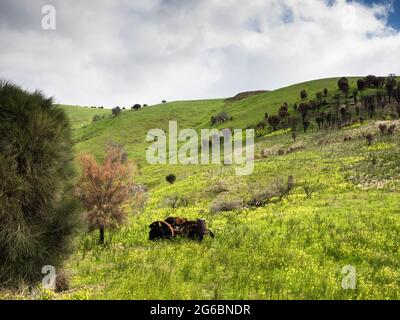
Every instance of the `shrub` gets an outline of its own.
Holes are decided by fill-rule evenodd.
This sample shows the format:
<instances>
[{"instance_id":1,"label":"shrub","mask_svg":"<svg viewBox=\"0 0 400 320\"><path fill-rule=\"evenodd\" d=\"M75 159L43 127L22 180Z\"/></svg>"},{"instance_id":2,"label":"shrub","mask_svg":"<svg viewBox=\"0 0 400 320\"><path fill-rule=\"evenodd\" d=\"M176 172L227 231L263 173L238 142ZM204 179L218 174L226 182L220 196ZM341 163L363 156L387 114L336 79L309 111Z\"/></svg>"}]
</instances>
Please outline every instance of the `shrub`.
<instances>
[{"instance_id":1,"label":"shrub","mask_svg":"<svg viewBox=\"0 0 400 320\"><path fill-rule=\"evenodd\" d=\"M113 108L112 110L112 114L113 116L117 116L121 114L122 111L120 107L116 106L118 107Z\"/></svg>"},{"instance_id":2,"label":"shrub","mask_svg":"<svg viewBox=\"0 0 400 320\"><path fill-rule=\"evenodd\" d=\"M101 120L101 117L98 115L96 115L94 116L92 121L95 122Z\"/></svg>"},{"instance_id":3,"label":"shrub","mask_svg":"<svg viewBox=\"0 0 400 320\"><path fill-rule=\"evenodd\" d=\"M265 132L265 128L267 124L267 121L263 120L258 123L257 124L255 127L255 132L257 137L262 136Z\"/></svg>"},{"instance_id":4,"label":"shrub","mask_svg":"<svg viewBox=\"0 0 400 320\"><path fill-rule=\"evenodd\" d=\"M146 186L138 184L134 184L129 191L130 195L131 200L132 198L131 204L131 208L133 213L140 213L144 211L146 207L149 197L147 192L148 190Z\"/></svg>"},{"instance_id":5,"label":"shrub","mask_svg":"<svg viewBox=\"0 0 400 320\"><path fill-rule=\"evenodd\" d=\"M319 181L318 182L314 184L308 181L305 181L302 187L308 199L312 197L312 193L313 194L320 188Z\"/></svg>"},{"instance_id":6,"label":"shrub","mask_svg":"<svg viewBox=\"0 0 400 320\"><path fill-rule=\"evenodd\" d=\"M348 135L345 135L344 140L345 142L350 141L352 140L352 136Z\"/></svg>"},{"instance_id":7,"label":"shrub","mask_svg":"<svg viewBox=\"0 0 400 320\"><path fill-rule=\"evenodd\" d=\"M366 86L366 82L362 79L359 79L357 82L357 87L359 91L363 91L364 90Z\"/></svg>"},{"instance_id":8,"label":"shrub","mask_svg":"<svg viewBox=\"0 0 400 320\"><path fill-rule=\"evenodd\" d=\"M43 278L42 266L51 265L58 269L70 251L71 239L79 225L78 203L70 196L72 186L70 182L73 178L74 172L71 131L67 117L61 109L54 107L52 99L46 97L40 92L30 93L11 83L0 81L0 271L0 287L16 288L21 284L35 284Z\"/></svg>"},{"instance_id":9,"label":"shrub","mask_svg":"<svg viewBox=\"0 0 400 320\"><path fill-rule=\"evenodd\" d=\"M276 181L273 187L278 198L281 200L286 197L288 197L291 191L293 190L294 186L294 180L293 176L289 176L286 183L284 183L282 179Z\"/></svg>"},{"instance_id":10,"label":"shrub","mask_svg":"<svg viewBox=\"0 0 400 320\"><path fill-rule=\"evenodd\" d=\"M306 146L304 142L298 141L300 142L295 142L287 149L287 153L291 153L305 148Z\"/></svg>"},{"instance_id":11,"label":"shrub","mask_svg":"<svg viewBox=\"0 0 400 320\"><path fill-rule=\"evenodd\" d=\"M365 86L368 87L373 87L378 86L378 78L374 75L368 75L365 79Z\"/></svg>"},{"instance_id":12,"label":"shrub","mask_svg":"<svg viewBox=\"0 0 400 320\"><path fill-rule=\"evenodd\" d=\"M136 111L140 109L141 109L141 105L140 104L136 104L130 108L133 110L137 110Z\"/></svg>"},{"instance_id":13,"label":"shrub","mask_svg":"<svg viewBox=\"0 0 400 320\"><path fill-rule=\"evenodd\" d=\"M247 205L251 207L262 207L269 203L271 200L271 199L275 197L275 195L273 191L267 188L267 189L260 191L254 194L251 199L247 202Z\"/></svg>"},{"instance_id":14,"label":"shrub","mask_svg":"<svg viewBox=\"0 0 400 320\"><path fill-rule=\"evenodd\" d=\"M308 111L310 107L308 103L300 103L297 109L297 113L298 112L300 113L302 117L302 121L304 122L307 116L308 112Z\"/></svg>"},{"instance_id":15,"label":"shrub","mask_svg":"<svg viewBox=\"0 0 400 320\"><path fill-rule=\"evenodd\" d=\"M395 133L396 129L396 125L391 125L388 129L388 135L393 135Z\"/></svg>"},{"instance_id":16,"label":"shrub","mask_svg":"<svg viewBox=\"0 0 400 320\"><path fill-rule=\"evenodd\" d=\"M98 164L92 155L85 155L81 156L80 161L82 168L82 174L76 188L76 194L82 201L87 213L87 220L89 231L99 230L99 243L104 245L104 237L105 229L114 229L121 225L125 220L126 214L122 208L129 198L129 191L132 185L131 178L131 166L126 162L124 162L124 154L122 148L111 144L107 149L106 157L102 165Z\"/></svg>"},{"instance_id":17,"label":"shrub","mask_svg":"<svg viewBox=\"0 0 400 320\"><path fill-rule=\"evenodd\" d=\"M163 200L163 206L169 207L175 209L182 207L187 207L189 204L190 202L188 197L177 194L170 196L165 196Z\"/></svg>"},{"instance_id":18,"label":"shrub","mask_svg":"<svg viewBox=\"0 0 400 320\"><path fill-rule=\"evenodd\" d=\"M171 184L174 184L176 181L176 176L174 174L170 174L166 176L166 181Z\"/></svg>"},{"instance_id":19,"label":"shrub","mask_svg":"<svg viewBox=\"0 0 400 320\"><path fill-rule=\"evenodd\" d=\"M307 90L303 90L300 92L300 96L302 100L303 100L307 99L308 95L309 94L305 91Z\"/></svg>"},{"instance_id":20,"label":"shrub","mask_svg":"<svg viewBox=\"0 0 400 320\"><path fill-rule=\"evenodd\" d=\"M209 188L209 192L210 191L215 194L218 194L229 191L229 189L227 183L223 180L219 180L213 185Z\"/></svg>"},{"instance_id":21,"label":"shrub","mask_svg":"<svg viewBox=\"0 0 400 320\"><path fill-rule=\"evenodd\" d=\"M210 209L211 213L225 212L230 211L235 211L243 208L243 201L239 200L230 200L216 199L212 204Z\"/></svg>"},{"instance_id":22,"label":"shrub","mask_svg":"<svg viewBox=\"0 0 400 320\"><path fill-rule=\"evenodd\" d=\"M280 119L284 120L288 118L289 116L288 108L287 105L283 105L285 106L281 106L279 110L278 115L280 118Z\"/></svg>"},{"instance_id":23,"label":"shrub","mask_svg":"<svg viewBox=\"0 0 400 320\"><path fill-rule=\"evenodd\" d=\"M230 119L229 115L225 112L221 112L215 116L212 116L211 119L211 124L214 125L225 122L229 120L231 120Z\"/></svg>"},{"instance_id":24,"label":"shrub","mask_svg":"<svg viewBox=\"0 0 400 320\"><path fill-rule=\"evenodd\" d=\"M296 132L297 130L298 125L299 123L299 119L296 117L290 116L292 117L288 117L288 123L292 131L292 132Z\"/></svg>"},{"instance_id":25,"label":"shrub","mask_svg":"<svg viewBox=\"0 0 400 320\"><path fill-rule=\"evenodd\" d=\"M348 80L346 77L341 77L343 78L339 79L338 84L339 89L344 93L347 94L350 88Z\"/></svg>"},{"instance_id":26,"label":"shrub","mask_svg":"<svg viewBox=\"0 0 400 320\"><path fill-rule=\"evenodd\" d=\"M106 148L106 154L110 155L109 156L113 157L112 161L116 161L118 160L122 162L120 163L125 163L128 159L128 154L124 148L123 144L120 144L112 140L110 140L107 145Z\"/></svg>"},{"instance_id":27,"label":"shrub","mask_svg":"<svg viewBox=\"0 0 400 320\"><path fill-rule=\"evenodd\" d=\"M289 176L286 183L281 179L277 179L275 182L265 189L261 191L255 193L252 197L247 203L250 207L261 207L273 201L271 200L278 197L278 202L289 196L294 187L294 178L291 176Z\"/></svg>"},{"instance_id":28,"label":"shrub","mask_svg":"<svg viewBox=\"0 0 400 320\"><path fill-rule=\"evenodd\" d=\"M366 138L368 146L371 146L374 140L374 135L370 133L366 135Z\"/></svg>"},{"instance_id":29,"label":"shrub","mask_svg":"<svg viewBox=\"0 0 400 320\"><path fill-rule=\"evenodd\" d=\"M270 154L271 156L271 151L268 149L262 149L261 152L261 157L263 158L267 158Z\"/></svg>"},{"instance_id":30,"label":"shrub","mask_svg":"<svg viewBox=\"0 0 400 320\"><path fill-rule=\"evenodd\" d=\"M384 135L388 132L387 131L388 128L386 124L381 123L379 126L380 133L383 135Z\"/></svg>"},{"instance_id":31,"label":"shrub","mask_svg":"<svg viewBox=\"0 0 400 320\"><path fill-rule=\"evenodd\" d=\"M55 284L55 292L62 292L66 291L70 289L70 285L69 276L63 271L59 272L57 272Z\"/></svg>"},{"instance_id":32,"label":"shrub","mask_svg":"<svg viewBox=\"0 0 400 320\"><path fill-rule=\"evenodd\" d=\"M280 118L278 116L274 115L268 118L268 122L271 126L273 129L273 131L276 131L278 126L280 123Z\"/></svg>"}]
</instances>

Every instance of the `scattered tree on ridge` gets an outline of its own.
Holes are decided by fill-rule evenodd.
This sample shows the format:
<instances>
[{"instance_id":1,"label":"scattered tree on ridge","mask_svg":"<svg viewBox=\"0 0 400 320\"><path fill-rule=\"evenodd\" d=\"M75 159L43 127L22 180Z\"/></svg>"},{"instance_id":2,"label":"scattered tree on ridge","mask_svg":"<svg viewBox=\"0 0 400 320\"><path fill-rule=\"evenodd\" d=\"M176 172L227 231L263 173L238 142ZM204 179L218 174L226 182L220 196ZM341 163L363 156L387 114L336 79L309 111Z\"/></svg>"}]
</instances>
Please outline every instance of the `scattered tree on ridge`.
<instances>
[{"instance_id":1,"label":"scattered tree on ridge","mask_svg":"<svg viewBox=\"0 0 400 320\"><path fill-rule=\"evenodd\" d=\"M274 115L268 118L268 122L271 126L273 129L273 131L276 131L278 126L280 123L280 118L278 116Z\"/></svg>"},{"instance_id":2,"label":"scattered tree on ridge","mask_svg":"<svg viewBox=\"0 0 400 320\"><path fill-rule=\"evenodd\" d=\"M122 111L120 107L118 106L112 109L112 114L113 116L117 116L121 114Z\"/></svg>"},{"instance_id":3,"label":"scattered tree on ridge","mask_svg":"<svg viewBox=\"0 0 400 320\"><path fill-rule=\"evenodd\" d=\"M302 90L300 93L300 96L302 100L306 100L308 96L308 92L307 94L306 90Z\"/></svg>"},{"instance_id":4,"label":"scattered tree on ridge","mask_svg":"<svg viewBox=\"0 0 400 320\"><path fill-rule=\"evenodd\" d=\"M134 107L133 105L131 109L136 111L140 109L141 109L141 105L139 104L135 104Z\"/></svg>"}]
</instances>

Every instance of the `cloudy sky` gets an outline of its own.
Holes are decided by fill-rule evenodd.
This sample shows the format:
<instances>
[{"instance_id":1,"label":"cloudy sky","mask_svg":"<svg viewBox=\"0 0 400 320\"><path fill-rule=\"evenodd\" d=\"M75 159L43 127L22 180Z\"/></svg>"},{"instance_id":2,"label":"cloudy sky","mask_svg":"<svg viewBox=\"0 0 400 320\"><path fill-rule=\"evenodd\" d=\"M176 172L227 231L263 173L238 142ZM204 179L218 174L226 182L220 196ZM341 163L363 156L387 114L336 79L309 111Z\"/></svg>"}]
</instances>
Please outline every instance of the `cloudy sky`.
<instances>
[{"instance_id":1,"label":"cloudy sky","mask_svg":"<svg viewBox=\"0 0 400 320\"><path fill-rule=\"evenodd\" d=\"M260 89L274 89L302 81L333 76L400 73L400 1L287 0L81 0L0 0L0 77L13 81L28 89L39 89L52 96L60 103L85 105L128 106L138 103L154 104L164 99L170 100L228 97L242 91ZM56 30L42 29L42 7L48 3L56 8Z\"/></svg>"}]
</instances>

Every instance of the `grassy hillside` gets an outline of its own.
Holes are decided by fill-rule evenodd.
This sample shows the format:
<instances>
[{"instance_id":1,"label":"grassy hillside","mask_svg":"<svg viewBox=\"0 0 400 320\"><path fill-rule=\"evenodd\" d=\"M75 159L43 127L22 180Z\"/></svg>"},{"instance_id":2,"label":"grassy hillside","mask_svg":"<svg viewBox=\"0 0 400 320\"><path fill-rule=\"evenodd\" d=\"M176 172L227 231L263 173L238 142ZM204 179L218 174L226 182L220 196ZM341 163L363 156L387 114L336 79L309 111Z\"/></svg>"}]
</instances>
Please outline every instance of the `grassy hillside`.
<instances>
[{"instance_id":1,"label":"grassy hillside","mask_svg":"<svg viewBox=\"0 0 400 320\"><path fill-rule=\"evenodd\" d=\"M87 151L101 157L105 146L110 139L124 144L130 156L143 161L146 147L145 135L148 130L154 128L168 129L168 120L177 120L180 128L192 128L196 129L207 128L211 126L210 117L225 110L234 120L217 125L217 128L227 127L232 128L245 128L249 126L254 126L263 119L266 112L271 115L277 112L280 106L285 102L292 104L300 101L299 92L304 89L308 92L310 99L315 99L316 92L327 88L329 92L328 99L337 92L337 78L328 79L317 80L295 85L258 95L238 101L229 102L224 99L189 101L172 102L144 108L139 111L125 111L121 117L107 118L87 126L97 111L110 112L102 110L73 107L66 109L71 117L75 127L79 129L75 133L76 146L77 152ZM350 83L353 87L358 78L349 78Z\"/></svg>"},{"instance_id":2,"label":"grassy hillside","mask_svg":"<svg viewBox=\"0 0 400 320\"><path fill-rule=\"evenodd\" d=\"M266 112L270 115L277 113L280 106L285 102L286 102L290 105L301 102L300 95L300 90L306 90L311 100L315 100L315 96L318 91L322 91L326 88L329 90L328 99L334 96L339 91L337 83L340 78L327 78L329 79L316 80L298 84L251 97L231 104L227 104L225 110L229 115L233 116L233 121L227 125L236 128L244 128L248 126L255 126L259 121L263 120ZM348 78L351 87L356 87L356 83L359 78Z\"/></svg>"},{"instance_id":3,"label":"grassy hillside","mask_svg":"<svg viewBox=\"0 0 400 320\"><path fill-rule=\"evenodd\" d=\"M281 155L274 154L265 159L260 157L259 150L264 148L288 150L293 144L287 135L277 135L258 142L255 172L248 177L236 177L232 167L146 166L146 175L157 181L152 187L146 209L140 214L130 213L130 223L120 231L107 234L108 245L103 248L97 246L97 233L85 236L78 241L78 250L67 266L72 275L73 290L61 297L75 299L275 299L399 299L400 285L400 255L398 239L400 235L399 194L400 178L399 135L379 138L373 146L368 147L363 136L367 132L377 133L376 123L323 134L311 133L303 136L296 144L297 151ZM162 219L168 216L205 217L216 236L200 244L184 239L174 241L151 243L147 240L148 226L151 221ZM285 178L290 175L295 178L295 189L286 200L255 209L245 209L228 212L210 213L210 206L218 201L248 200L255 191L267 188L275 183L276 179ZM342 290L342 268L348 264L357 269L357 290ZM166 172L175 172L178 177L177 183L171 186L163 180ZM183 200L179 208L172 208L169 200L176 198ZM313 188L314 192L308 198L304 186ZM343 143L344 135L351 135L353 140Z\"/></svg>"},{"instance_id":4,"label":"grassy hillside","mask_svg":"<svg viewBox=\"0 0 400 320\"><path fill-rule=\"evenodd\" d=\"M108 117L112 114L110 109L97 109L86 107L73 106L67 105L56 105L65 111L68 115L71 121L73 129L76 130L87 126L93 122L93 118L96 114L101 117Z\"/></svg>"},{"instance_id":5,"label":"grassy hillside","mask_svg":"<svg viewBox=\"0 0 400 320\"><path fill-rule=\"evenodd\" d=\"M212 115L222 109L224 105L223 99L217 100L208 100L173 102L147 107L137 111L130 110L123 112L121 116L103 119L79 130L75 131L76 148L78 152L89 152L99 157L103 154L105 145L111 140L124 144L129 156L143 162L145 156L146 142L146 134L150 129L157 128L168 130L168 124L169 120L176 120L180 128L199 128L207 123Z\"/></svg>"},{"instance_id":6,"label":"grassy hillside","mask_svg":"<svg viewBox=\"0 0 400 320\"><path fill-rule=\"evenodd\" d=\"M103 248L97 245L97 233L81 236L77 242L77 249L66 266L72 281L71 291L55 296L44 291L42 298L94 299L370 299L400 299L400 253L399 249L400 217L398 206L400 199L400 124L397 120L389 123L398 126L394 136L379 135L378 122L371 121L338 130L311 131L306 134L300 134L296 142L281 131L257 139L254 172L248 176L236 176L233 166L219 166L147 165L143 160L146 147L145 134L151 128L167 128L168 120L177 120L181 128L204 128L210 126L210 117L224 110L234 117L232 121L218 126L244 127L262 120L265 112L273 114L283 102L298 103L300 90L306 89L311 97L326 87L332 96L336 91L337 79L327 79L304 83L229 103L222 99L214 100L174 102L146 108L139 111L127 111L118 117L106 119L75 129L76 151L92 153L101 158L106 143L111 139L124 144L131 158L143 164L141 175L134 178L149 187L147 206L141 211L137 212L133 203L128 206L129 223L119 231L106 233L107 243ZM148 226L152 221L164 219L168 216L204 217L216 235L215 239L207 239L201 244L184 239L152 243L147 240ZM258 208L247 207L225 212L215 212L211 208L223 203L244 205L261 191L272 189L292 175L296 184L289 197ZM342 289L342 268L348 265L355 267L357 274L356 290ZM178 181L173 185L166 183L165 175L175 173ZM368 147L365 137L369 132L376 137L372 145ZM261 150L267 150L269 155L261 157Z\"/></svg>"}]
</instances>

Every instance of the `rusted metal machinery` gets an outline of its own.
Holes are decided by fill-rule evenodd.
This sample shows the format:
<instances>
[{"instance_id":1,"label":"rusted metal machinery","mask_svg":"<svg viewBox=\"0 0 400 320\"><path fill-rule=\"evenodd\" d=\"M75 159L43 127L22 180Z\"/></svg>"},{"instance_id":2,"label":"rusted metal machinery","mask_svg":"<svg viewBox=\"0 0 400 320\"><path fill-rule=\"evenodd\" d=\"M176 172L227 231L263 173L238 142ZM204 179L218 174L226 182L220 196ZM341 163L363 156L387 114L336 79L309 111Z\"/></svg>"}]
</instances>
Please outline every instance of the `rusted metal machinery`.
<instances>
[{"instance_id":1,"label":"rusted metal machinery","mask_svg":"<svg viewBox=\"0 0 400 320\"><path fill-rule=\"evenodd\" d=\"M187 237L194 240L202 241L205 235L210 235L213 239L214 235L210 230L207 229L205 219L198 219L195 221L190 221L185 218L177 217L169 217L163 221L158 221L154 222L150 225L149 240L172 239L172 238L181 236L183 237Z\"/></svg>"}]
</instances>

